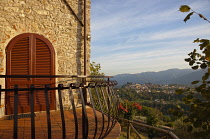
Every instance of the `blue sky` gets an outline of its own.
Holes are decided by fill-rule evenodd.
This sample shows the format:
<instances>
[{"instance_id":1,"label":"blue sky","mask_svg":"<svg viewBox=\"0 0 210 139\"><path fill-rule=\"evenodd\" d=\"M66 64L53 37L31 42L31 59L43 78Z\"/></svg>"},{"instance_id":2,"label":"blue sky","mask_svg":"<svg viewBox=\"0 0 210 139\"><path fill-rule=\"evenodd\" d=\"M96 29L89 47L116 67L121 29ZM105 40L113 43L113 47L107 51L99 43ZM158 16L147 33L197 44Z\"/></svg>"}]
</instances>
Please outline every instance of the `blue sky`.
<instances>
[{"instance_id":1,"label":"blue sky","mask_svg":"<svg viewBox=\"0 0 210 139\"><path fill-rule=\"evenodd\" d=\"M202 38L210 39L210 24L194 14L186 24L183 20L188 13L180 13L178 10L181 5L189 5L194 10L203 14L206 18L210 19L210 0L92 0L91 9L91 61L101 64L103 72L107 75L113 75L127 73L139 73L149 71L159 71L174 68L178 68L182 69L189 68L188 63L184 62L184 58L186 58L188 53L192 51L195 47L199 49L198 44L193 43L193 39Z\"/></svg>"}]
</instances>

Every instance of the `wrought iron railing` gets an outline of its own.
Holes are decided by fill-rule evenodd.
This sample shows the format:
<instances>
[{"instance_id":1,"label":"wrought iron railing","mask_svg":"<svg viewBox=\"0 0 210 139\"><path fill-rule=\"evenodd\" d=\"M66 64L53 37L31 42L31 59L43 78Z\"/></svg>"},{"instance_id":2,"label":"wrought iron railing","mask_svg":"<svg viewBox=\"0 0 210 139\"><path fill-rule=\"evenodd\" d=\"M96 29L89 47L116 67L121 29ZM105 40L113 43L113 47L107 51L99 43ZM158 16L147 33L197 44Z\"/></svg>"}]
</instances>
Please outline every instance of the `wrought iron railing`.
<instances>
[{"instance_id":1,"label":"wrought iron railing","mask_svg":"<svg viewBox=\"0 0 210 139\"><path fill-rule=\"evenodd\" d=\"M13 97L14 103L14 115L11 116L14 120L13 129L13 138L16 139L18 138L18 119L20 115L18 113L19 103L18 99L20 91L27 91L29 94L30 106L31 124L31 138L34 139L36 138L36 134L35 115L36 113L34 109L34 95L35 91L39 91L39 93L44 93L45 99L46 110L48 139L52 137L51 121L50 114L51 116L49 98L48 92L52 90L56 90L58 94L58 104L60 113L62 132L62 138L65 139L66 137L66 126L62 96L62 93L66 90L69 96L69 100L71 104L74 117L74 138L77 139L79 135L79 126L78 128L79 122L77 116L77 109L74 102L74 97L73 93L76 92L80 95L81 99L82 115L82 138L84 139L88 138L89 133L89 121L86 109L88 106L92 107L94 115L95 127L94 131L93 138L103 138L107 136L113 128L117 122L118 118L118 105L119 101L117 96L113 90L113 86L117 84L115 81L110 81L110 76L72 76L60 75L50 76L46 75L46 76L42 75L38 76L39 75L0 75L0 78L49 78L64 79L61 81L57 81L55 85L51 86L47 84L43 87L36 87L33 83L27 88L22 88L17 85L14 85L14 88L7 88L3 89L0 85L0 97L3 92L7 93L8 91L14 93ZM99 126L98 110L103 118L100 118L100 125L102 120L102 125L99 130ZM76 83L71 83L73 79ZM61 82L66 82L65 84L61 84ZM104 79L97 80L102 77ZM88 94L89 96L89 101L88 98Z\"/></svg>"}]
</instances>

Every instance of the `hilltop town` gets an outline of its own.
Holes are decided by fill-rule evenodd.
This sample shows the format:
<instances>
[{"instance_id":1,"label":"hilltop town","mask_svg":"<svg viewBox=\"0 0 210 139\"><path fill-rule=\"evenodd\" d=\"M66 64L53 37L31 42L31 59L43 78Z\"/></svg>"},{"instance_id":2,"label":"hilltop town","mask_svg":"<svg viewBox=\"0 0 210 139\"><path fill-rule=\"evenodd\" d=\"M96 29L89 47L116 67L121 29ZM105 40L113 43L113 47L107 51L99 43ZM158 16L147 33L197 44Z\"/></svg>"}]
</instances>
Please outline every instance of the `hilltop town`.
<instances>
[{"instance_id":1,"label":"hilltop town","mask_svg":"<svg viewBox=\"0 0 210 139\"><path fill-rule=\"evenodd\" d=\"M122 86L120 87L122 88L116 88L116 90L118 94L122 99L126 99L130 101L135 101L140 103L143 105L151 107L156 107L160 105L160 103L162 108L164 104L165 106L163 107L171 108L175 106L176 105L184 105L182 101L182 99L186 96L183 94L176 94L176 90L181 89L193 88L191 87L193 86L183 85L170 84L166 85L161 85L149 83L143 84L132 83L128 82L128 83ZM161 112L167 113L165 110Z\"/></svg>"},{"instance_id":2,"label":"hilltop town","mask_svg":"<svg viewBox=\"0 0 210 139\"><path fill-rule=\"evenodd\" d=\"M169 94L174 94L175 92L175 90L180 89L185 89L191 87L187 85L168 84L164 85L163 85L148 83L144 84L140 84L134 83L136 84L130 83L128 83L124 85L123 84L122 88L129 89L134 89L137 93L146 92L161 92Z\"/></svg>"}]
</instances>

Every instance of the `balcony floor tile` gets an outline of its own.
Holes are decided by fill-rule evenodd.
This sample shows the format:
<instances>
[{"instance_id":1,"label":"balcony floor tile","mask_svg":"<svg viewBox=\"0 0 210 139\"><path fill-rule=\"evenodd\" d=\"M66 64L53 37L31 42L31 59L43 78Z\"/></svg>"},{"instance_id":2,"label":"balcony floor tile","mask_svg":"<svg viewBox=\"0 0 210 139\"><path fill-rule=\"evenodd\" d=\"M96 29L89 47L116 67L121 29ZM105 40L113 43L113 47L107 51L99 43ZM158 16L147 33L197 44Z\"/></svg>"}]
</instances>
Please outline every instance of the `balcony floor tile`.
<instances>
[{"instance_id":1,"label":"balcony floor tile","mask_svg":"<svg viewBox=\"0 0 210 139\"><path fill-rule=\"evenodd\" d=\"M35 121L36 139L46 139L48 138L47 117L45 112L40 112L36 113ZM61 130L62 125L61 124L60 111L51 111L50 113L51 117L51 121L52 139L55 139L62 138L62 128ZM18 138L25 139L30 139L31 137L31 125L30 123L31 119L29 118L21 118L23 119L18 119ZM13 120L5 120L5 118L1 118L0 121L0 138L3 139L8 139L13 138ZM64 111L66 128L66 138L70 139L74 138L74 118L72 110L66 110L68 111ZM95 119L92 108L86 108L87 112L89 124L89 131L88 138L93 138L95 130ZM118 123L117 122L113 129L105 139L116 139L119 137L121 130L120 124ZM82 111L81 109L77 109L77 115L79 126L79 134L78 132L79 137L77 138L82 138ZM97 111L98 121L98 129L96 138L98 138L100 135L102 128L102 114L98 112ZM109 118L105 117L105 121L103 133L106 131L108 124L108 119ZM110 127L111 125L111 121L109 126Z\"/></svg>"}]
</instances>

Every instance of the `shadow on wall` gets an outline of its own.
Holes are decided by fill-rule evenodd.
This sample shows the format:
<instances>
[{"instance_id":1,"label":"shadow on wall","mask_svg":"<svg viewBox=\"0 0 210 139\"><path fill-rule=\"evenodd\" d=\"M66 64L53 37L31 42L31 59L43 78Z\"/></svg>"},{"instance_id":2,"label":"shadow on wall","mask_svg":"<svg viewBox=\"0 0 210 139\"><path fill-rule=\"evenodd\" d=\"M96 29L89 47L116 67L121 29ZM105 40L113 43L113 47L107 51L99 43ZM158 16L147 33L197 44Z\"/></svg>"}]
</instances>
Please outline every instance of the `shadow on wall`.
<instances>
[{"instance_id":1,"label":"shadow on wall","mask_svg":"<svg viewBox=\"0 0 210 139\"><path fill-rule=\"evenodd\" d=\"M75 37L80 38L82 35L82 27L85 25L82 22L82 16L84 11L83 10L78 12L78 14L75 13L69 4L66 0L62 0L63 2L71 13L74 15L78 22L77 25L77 36ZM82 39L77 39L76 59L77 67L77 75L81 75L82 73L82 66L83 62L82 64L81 60L83 54L82 53L84 49L82 49L83 43L81 41L77 41ZM82 4L82 0L80 0L78 3L78 9L83 9Z\"/></svg>"}]
</instances>

